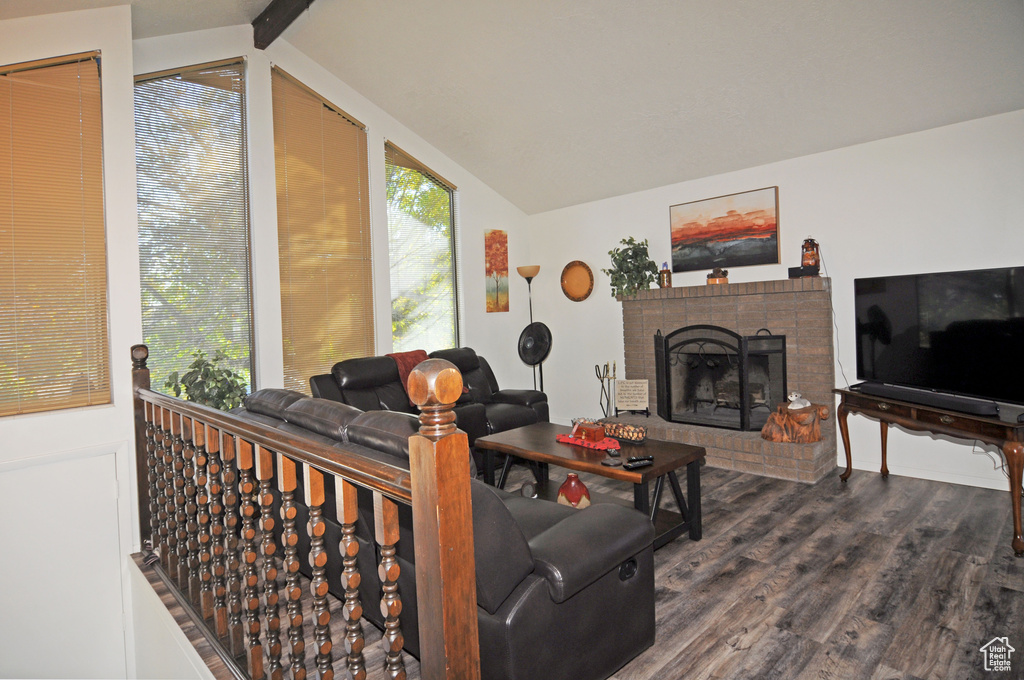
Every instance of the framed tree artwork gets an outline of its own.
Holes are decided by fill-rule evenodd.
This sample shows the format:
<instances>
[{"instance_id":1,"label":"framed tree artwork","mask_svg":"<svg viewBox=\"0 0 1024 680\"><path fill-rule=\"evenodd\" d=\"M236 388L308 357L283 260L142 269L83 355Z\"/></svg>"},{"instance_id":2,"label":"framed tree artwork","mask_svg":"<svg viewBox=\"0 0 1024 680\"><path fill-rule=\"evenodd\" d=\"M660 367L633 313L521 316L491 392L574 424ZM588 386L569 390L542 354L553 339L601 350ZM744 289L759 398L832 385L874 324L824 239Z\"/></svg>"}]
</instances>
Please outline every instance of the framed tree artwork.
<instances>
[{"instance_id":1,"label":"framed tree artwork","mask_svg":"<svg viewBox=\"0 0 1024 680\"><path fill-rule=\"evenodd\" d=\"M508 247L507 232L500 230L486 230L484 239L485 251L486 299L486 312L509 312L508 253Z\"/></svg>"},{"instance_id":2,"label":"framed tree artwork","mask_svg":"<svg viewBox=\"0 0 1024 680\"><path fill-rule=\"evenodd\" d=\"M679 272L751 265L779 263L778 214L778 186L760 189L670 206L672 272Z\"/></svg>"}]
</instances>

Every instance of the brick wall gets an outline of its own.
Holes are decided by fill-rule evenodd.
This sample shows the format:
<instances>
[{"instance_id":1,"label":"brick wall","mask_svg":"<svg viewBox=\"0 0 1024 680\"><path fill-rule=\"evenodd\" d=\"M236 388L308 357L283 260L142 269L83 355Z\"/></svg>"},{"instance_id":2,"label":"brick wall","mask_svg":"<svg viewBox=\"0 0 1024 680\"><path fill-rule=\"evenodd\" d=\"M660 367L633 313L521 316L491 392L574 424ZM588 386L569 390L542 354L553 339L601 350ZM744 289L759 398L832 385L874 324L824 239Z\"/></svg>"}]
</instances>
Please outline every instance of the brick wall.
<instances>
[{"instance_id":1,"label":"brick wall","mask_svg":"<svg viewBox=\"0 0 1024 680\"><path fill-rule=\"evenodd\" d=\"M626 379L649 379L651 409L656 412L656 380L653 336L660 329L663 335L688 325L711 324L732 330L744 336L756 334L762 327L786 337L788 390L799 392L813 403L827 405L833 410L834 367L830 279L815 277L777 281L653 289L622 300ZM708 465L787 479L816 482L836 466L835 416L833 412L822 426L822 441L812 444L782 444L764 441L758 432L745 432L666 422L652 413L651 417L623 415L620 420L646 425L652 438L695 444L706 447Z\"/></svg>"}]
</instances>

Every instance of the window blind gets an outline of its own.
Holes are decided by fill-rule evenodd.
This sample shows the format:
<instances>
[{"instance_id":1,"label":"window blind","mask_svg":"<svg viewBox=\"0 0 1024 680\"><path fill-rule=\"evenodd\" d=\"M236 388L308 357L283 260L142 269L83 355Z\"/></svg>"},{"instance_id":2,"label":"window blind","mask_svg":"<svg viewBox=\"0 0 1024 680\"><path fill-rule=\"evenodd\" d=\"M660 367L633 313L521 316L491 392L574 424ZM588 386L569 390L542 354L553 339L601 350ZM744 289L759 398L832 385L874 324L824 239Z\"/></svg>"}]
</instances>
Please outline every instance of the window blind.
<instances>
[{"instance_id":1,"label":"window blind","mask_svg":"<svg viewBox=\"0 0 1024 680\"><path fill-rule=\"evenodd\" d=\"M98 53L0 69L0 416L110 403L106 258L104 225L100 69Z\"/></svg>"},{"instance_id":2,"label":"window blind","mask_svg":"<svg viewBox=\"0 0 1024 680\"><path fill-rule=\"evenodd\" d=\"M277 194L285 387L309 393L308 381L311 375L327 372L336 361L375 354L371 248L368 198L368 161L365 129L357 122L276 67L272 74L272 87Z\"/></svg>"},{"instance_id":3,"label":"window blind","mask_svg":"<svg viewBox=\"0 0 1024 680\"><path fill-rule=\"evenodd\" d=\"M454 186L394 145L385 143L385 159L387 183L389 250L393 343L395 352L422 349L429 351L458 346L458 290L456 274L454 227Z\"/></svg>"},{"instance_id":4,"label":"window blind","mask_svg":"<svg viewBox=\"0 0 1024 680\"><path fill-rule=\"evenodd\" d=\"M213 358L219 349L228 357L222 362L252 382L252 335L249 208L247 182L244 62L233 61L138 77L135 88L136 152L143 331L150 353L149 365L155 389L163 389L167 375L174 371L184 374L198 349Z\"/></svg>"}]
</instances>

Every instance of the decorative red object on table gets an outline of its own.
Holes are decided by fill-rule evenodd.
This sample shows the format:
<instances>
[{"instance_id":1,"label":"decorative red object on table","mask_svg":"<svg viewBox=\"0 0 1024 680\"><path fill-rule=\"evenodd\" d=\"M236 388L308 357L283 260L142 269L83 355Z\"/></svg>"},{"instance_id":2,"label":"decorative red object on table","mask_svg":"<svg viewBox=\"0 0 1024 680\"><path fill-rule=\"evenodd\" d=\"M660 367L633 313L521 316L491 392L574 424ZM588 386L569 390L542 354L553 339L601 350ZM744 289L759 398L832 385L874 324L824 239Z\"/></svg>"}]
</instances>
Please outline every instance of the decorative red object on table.
<instances>
[{"instance_id":1,"label":"decorative red object on table","mask_svg":"<svg viewBox=\"0 0 1024 680\"><path fill-rule=\"evenodd\" d=\"M616 450L620 448L620 444L617 440L607 437L598 442L592 442L565 434L556 434L556 440L563 443L580 446L587 448L599 450Z\"/></svg>"}]
</instances>

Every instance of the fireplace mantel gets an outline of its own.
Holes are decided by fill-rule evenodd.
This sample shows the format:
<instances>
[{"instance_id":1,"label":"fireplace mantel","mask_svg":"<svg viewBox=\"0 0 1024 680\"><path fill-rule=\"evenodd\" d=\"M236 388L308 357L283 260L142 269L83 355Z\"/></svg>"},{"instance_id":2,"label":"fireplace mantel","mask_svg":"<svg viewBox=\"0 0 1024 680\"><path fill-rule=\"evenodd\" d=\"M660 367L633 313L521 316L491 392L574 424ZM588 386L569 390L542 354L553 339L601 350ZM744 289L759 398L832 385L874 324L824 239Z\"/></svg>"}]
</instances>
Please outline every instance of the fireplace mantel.
<instances>
[{"instance_id":1,"label":"fireplace mantel","mask_svg":"<svg viewBox=\"0 0 1024 680\"><path fill-rule=\"evenodd\" d=\"M652 406L657 403L654 334L660 330L664 335L688 325L709 324L728 328L742 335L754 335L763 328L786 337L788 387L815 403L833 406L834 362L829 278L811 277L799 279L652 289L627 298L619 298L622 304L626 379L648 379ZM812 444L778 444L762 440L758 432L737 432L665 421L653 415L649 418L628 416L623 419L647 425L651 437L700 445L707 449L707 461L710 465L788 479L812 482L819 480L836 466L836 432L834 415L822 425L822 441Z\"/></svg>"}]
</instances>

